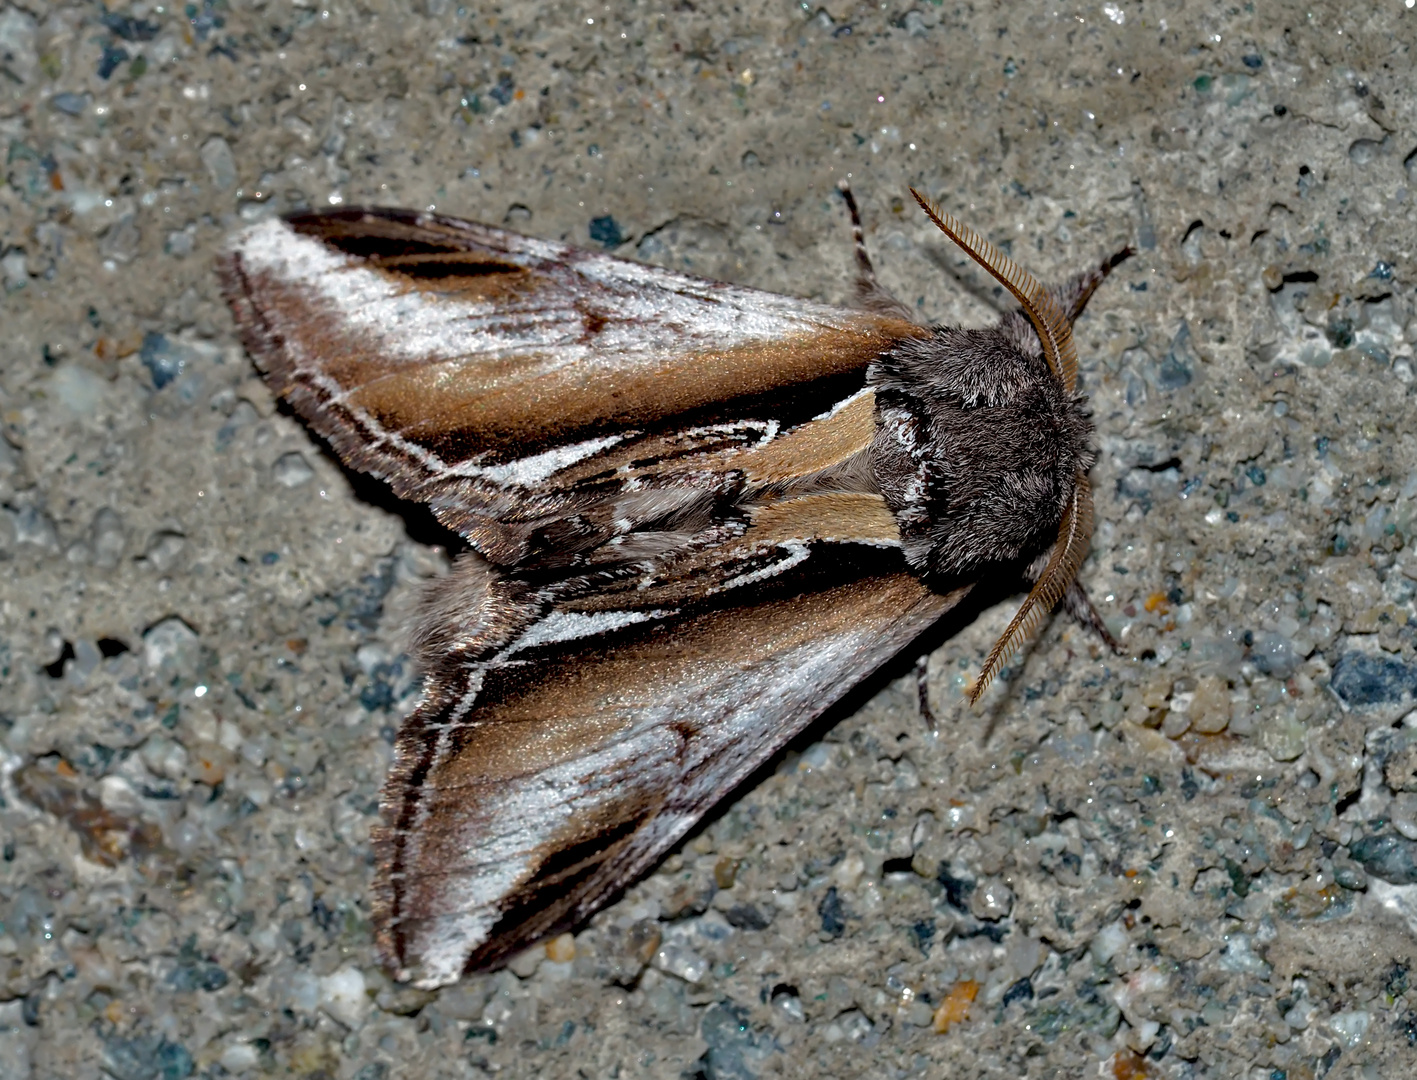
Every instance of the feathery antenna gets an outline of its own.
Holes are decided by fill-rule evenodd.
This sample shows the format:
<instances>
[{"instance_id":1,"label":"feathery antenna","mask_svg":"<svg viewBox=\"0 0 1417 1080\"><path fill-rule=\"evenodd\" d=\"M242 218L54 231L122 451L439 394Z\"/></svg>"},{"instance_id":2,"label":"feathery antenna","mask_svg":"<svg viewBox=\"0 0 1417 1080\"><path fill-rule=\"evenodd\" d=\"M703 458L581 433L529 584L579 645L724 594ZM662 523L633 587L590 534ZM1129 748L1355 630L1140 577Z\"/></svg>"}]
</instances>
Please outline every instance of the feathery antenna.
<instances>
[{"instance_id":1,"label":"feathery antenna","mask_svg":"<svg viewBox=\"0 0 1417 1080\"><path fill-rule=\"evenodd\" d=\"M930 219L963 250L1013 294L1038 333L1048 366L1068 394L1074 393L1077 381L1077 359L1069 321L1056 301L1044 286L991 243L911 187L911 193Z\"/></svg>"},{"instance_id":2,"label":"feathery antenna","mask_svg":"<svg viewBox=\"0 0 1417 1080\"><path fill-rule=\"evenodd\" d=\"M1062 597L1088 553L1093 527L1093 500L1089 481L1085 474L1078 472L1072 499L1062 517L1057 540L1047 564L1010 624L994 645L970 694L970 705L975 704L1006 662Z\"/></svg>"}]
</instances>

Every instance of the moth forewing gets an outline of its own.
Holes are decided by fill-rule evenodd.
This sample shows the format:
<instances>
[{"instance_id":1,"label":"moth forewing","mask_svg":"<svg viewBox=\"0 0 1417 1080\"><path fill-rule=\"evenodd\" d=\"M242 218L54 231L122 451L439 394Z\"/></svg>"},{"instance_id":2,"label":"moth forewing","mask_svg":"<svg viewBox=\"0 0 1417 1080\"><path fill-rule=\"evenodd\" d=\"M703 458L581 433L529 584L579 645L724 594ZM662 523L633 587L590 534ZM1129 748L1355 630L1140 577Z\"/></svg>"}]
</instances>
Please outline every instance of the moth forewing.
<instances>
[{"instance_id":1,"label":"moth forewing","mask_svg":"<svg viewBox=\"0 0 1417 1080\"><path fill-rule=\"evenodd\" d=\"M473 548L429 592L413 647L427 674L423 698L401 727L383 797L373 915L380 954L399 978L437 987L584 919L663 855L708 809L806 725L958 603L979 576L1008 561L1046 559L1031 594L984 669L987 676L1066 589L1070 608L1092 611L1074 578L1091 530L1091 425L1073 392L1070 323L1115 260L1054 294L922 197L928 214L1018 296L1025 309L984 330L916 326L875 281L848 192L869 312L832 307L699 279L443 216L391 210L349 210L262 222L237 236L218 268L239 329L270 384L351 465L387 480L399 495L424 501Z\"/></svg>"}]
</instances>

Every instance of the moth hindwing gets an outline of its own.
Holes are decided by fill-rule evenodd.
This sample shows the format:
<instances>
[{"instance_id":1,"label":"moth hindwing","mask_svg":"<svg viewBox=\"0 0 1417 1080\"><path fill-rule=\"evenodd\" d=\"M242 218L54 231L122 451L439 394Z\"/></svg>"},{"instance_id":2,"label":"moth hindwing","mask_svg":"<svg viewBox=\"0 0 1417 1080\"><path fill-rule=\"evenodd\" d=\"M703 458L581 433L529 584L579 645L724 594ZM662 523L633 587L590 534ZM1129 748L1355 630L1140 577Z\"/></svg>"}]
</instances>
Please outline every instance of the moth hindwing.
<instances>
[{"instance_id":1,"label":"moth hindwing","mask_svg":"<svg viewBox=\"0 0 1417 1080\"><path fill-rule=\"evenodd\" d=\"M986 667L980 688L1027 629L1062 597L1072 611L1091 611L1074 577L1090 533L1091 424L1073 384L1071 324L1112 263L1050 291L922 198L930 216L1018 297L1023 307L987 329L921 326L875 282L849 191L865 310L844 309L701 279L435 214L361 208L265 220L234 237L218 270L247 347L273 388L351 467L381 478L465 537L470 548L428 593L412 647L427 676L422 700L403 724L383 795L374 916L380 953L399 978L438 987L587 917L664 854L712 805L835 701L958 603L980 575L1028 565L1036 586Z\"/></svg>"}]
</instances>

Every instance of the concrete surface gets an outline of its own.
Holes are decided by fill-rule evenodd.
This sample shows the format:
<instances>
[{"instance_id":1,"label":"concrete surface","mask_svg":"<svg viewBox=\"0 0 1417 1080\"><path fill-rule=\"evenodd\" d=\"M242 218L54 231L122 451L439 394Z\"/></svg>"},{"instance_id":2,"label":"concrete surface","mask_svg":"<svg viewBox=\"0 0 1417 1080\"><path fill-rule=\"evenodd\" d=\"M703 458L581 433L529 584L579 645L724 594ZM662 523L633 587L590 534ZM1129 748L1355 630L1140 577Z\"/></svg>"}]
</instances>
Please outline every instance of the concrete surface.
<instances>
[{"instance_id":1,"label":"concrete surface","mask_svg":"<svg viewBox=\"0 0 1417 1080\"><path fill-rule=\"evenodd\" d=\"M438 0L9 2L0 6L0 327L0 708L4 761L0 906L0 1075L7 1077L705 1077L1403 1077L1417 1072L1417 804L1413 381L1415 12L1407 0L1217 5L1179 0L1074 4L863 3L467 4ZM391 985L369 947L367 837L394 727L418 690L402 652L401 611L445 561L436 528L348 478L264 389L237 344L210 270L214 249L240 222L301 207L372 202L437 209L783 292L842 301L848 294L850 240L834 181L852 177L884 283L934 319L989 319L996 292L908 203L918 184L1041 276L1070 274L1129 241L1139 247L1080 323L1079 349L1100 432L1098 530L1084 579L1131 655L1115 659L1059 619L978 712L962 709L960 692L1017 601L995 604L930 657L937 734L922 725L908 676L814 733L629 895L568 941L434 995Z\"/></svg>"}]
</instances>

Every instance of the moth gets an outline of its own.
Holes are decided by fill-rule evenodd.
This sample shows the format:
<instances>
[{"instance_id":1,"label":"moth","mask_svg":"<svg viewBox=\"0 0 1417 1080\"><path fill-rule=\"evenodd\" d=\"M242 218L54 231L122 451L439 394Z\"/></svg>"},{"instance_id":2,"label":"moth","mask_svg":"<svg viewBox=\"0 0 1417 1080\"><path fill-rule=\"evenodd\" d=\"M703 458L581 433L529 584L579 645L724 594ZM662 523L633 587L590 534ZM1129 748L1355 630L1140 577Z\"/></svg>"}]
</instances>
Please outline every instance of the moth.
<instances>
[{"instance_id":1,"label":"moth","mask_svg":"<svg viewBox=\"0 0 1417 1080\"><path fill-rule=\"evenodd\" d=\"M985 329L922 325L876 282L852 193L842 186L853 224L860 305L846 309L724 284L432 213L358 208L264 220L235 236L219 261L220 279L247 347L271 387L349 466L386 481L400 497L423 502L471 548L425 596L411 651L426 673L422 700L402 725L383 795L373 913L379 952L397 978L433 989L582 921L655 863L713 805L842 695L907 646L987 576L1023 573L1033 587L986 662L973 691L976 699L1031 628L1058 604L1107 636L1076 576L1092 531L1093 427L1078 382L1071 324L1128 248L1058 288L1046 288L981 237L913 191L928 217L1011 293L1020 307Z\"/></svg>"}]
</instances>

